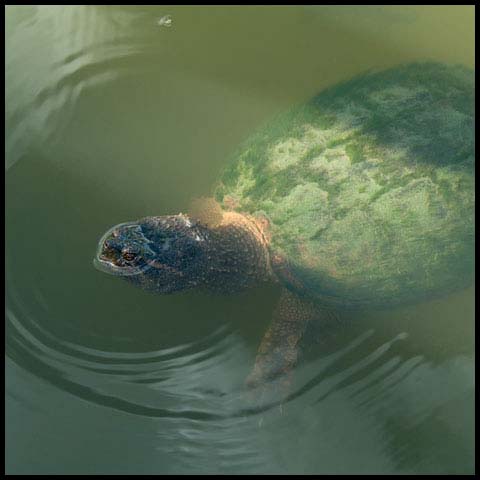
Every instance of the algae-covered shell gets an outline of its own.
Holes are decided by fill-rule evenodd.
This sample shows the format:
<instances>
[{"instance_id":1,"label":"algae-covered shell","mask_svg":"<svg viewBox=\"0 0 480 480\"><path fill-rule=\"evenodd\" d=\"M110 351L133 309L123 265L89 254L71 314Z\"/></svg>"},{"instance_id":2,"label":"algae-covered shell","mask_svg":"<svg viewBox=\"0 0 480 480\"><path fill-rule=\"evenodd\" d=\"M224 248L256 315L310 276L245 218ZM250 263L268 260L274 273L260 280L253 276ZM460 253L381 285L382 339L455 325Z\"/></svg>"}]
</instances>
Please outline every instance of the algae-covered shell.
<instances>
[{"instance_id":1,"label":"algae-covered shell","mask_svg":"<svg viewBox=\"0 0 480 480\"><path fill-rule=\"evenodd\" d=\"M472 282L474 271L474 73L467 68L433 63L423 63L403 66L380 72L368 73L324 91L310 101L279 116L243 143L228 164L215 191L215 198L228 210L233 202L237 211L266 215L270 223L272 255L285 259L289 271L307 293L329 304L348 306L398 304L429 298L467 285Z\"/></svg>"}]
</instances>

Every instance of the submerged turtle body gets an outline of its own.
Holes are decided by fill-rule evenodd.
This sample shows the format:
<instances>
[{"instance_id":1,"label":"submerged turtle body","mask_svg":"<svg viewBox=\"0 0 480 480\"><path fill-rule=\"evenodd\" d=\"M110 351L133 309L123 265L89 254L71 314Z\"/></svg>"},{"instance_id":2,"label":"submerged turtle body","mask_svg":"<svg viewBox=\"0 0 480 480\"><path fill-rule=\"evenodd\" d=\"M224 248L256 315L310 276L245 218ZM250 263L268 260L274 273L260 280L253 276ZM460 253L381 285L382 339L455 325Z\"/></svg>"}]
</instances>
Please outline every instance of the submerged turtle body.
<instances>
[{"instance_id":1,"label":"submerged turtle body","mask_svg":"<svg viewBox=\"0 0 480 480\"><path fill-rule=\"evenodd\" d=\"M265 385L279 375L286 379L296 361L299 341L308 321L326 313L320 307L352 308L399 305L430 298L470 285L474 274L474 83L472 70L435 64L413 64L378 73L370 73L324 91L309 102L280 116L245 142L229 162L215 191L215 199L206 200L196 213L150 217L112 227L100 239L94 265L105 272L122 277L143 289L165 294L195 288L221 292L233 292L273 278L285 286L272 321L260 345L254 368L248 380L249 386Z\"/></svg>"},{"instance_id":2,"label":"submerged turtle body","mask_svg":"<svg viewBox=\"0 0 480 480\"><path fill-rule=\"evenodd\" d=\"M324 91L309 102L279 117L245 142L230 161L215 192L215 198L227 210L233 203L237 211L267 217L269 224L271 257L282 259L276 272L290 288L318 299L323 304L345 307L378 306L401 304L424 299L463 287L472 282L474 268L474 75L469 69L436 64L413 64L378 73L370 73Z\"/></svg>"}]
</instances>

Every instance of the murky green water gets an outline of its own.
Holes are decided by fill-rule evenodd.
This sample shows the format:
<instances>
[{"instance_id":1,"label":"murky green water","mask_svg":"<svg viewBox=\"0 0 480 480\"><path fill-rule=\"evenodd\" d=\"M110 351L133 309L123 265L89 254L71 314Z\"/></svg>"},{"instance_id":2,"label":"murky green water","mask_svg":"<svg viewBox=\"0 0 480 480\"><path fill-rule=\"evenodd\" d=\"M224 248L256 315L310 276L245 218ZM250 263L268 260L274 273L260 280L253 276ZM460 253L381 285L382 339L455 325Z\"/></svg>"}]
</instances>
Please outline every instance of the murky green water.
<instances>
[{"instance_id":1,"label":"murky green water","mask_svg":"<svg viewBox=\"0 0 480 480\"><path fill-rule=\"evenodd\" d=\"M6 7L6 277L7 281L6 354L6 472L47 474L284 473L474 473L474 287L428 304L385 312L351 314L336 331L322 332L311 325L295 375L294 393L281 416L277 409L244 414L243 384L279 293L274 285L236 296L214 297L192 293L173 296L153 296L95 270L91 264L98 237L112 224L140 217L186 211L191 198L208 194L229 152L269 116L361 71L425 58L474 66L474 7L78 7ZM171 14L171 27L158 20Z\"/></svg>"}]
</instances>

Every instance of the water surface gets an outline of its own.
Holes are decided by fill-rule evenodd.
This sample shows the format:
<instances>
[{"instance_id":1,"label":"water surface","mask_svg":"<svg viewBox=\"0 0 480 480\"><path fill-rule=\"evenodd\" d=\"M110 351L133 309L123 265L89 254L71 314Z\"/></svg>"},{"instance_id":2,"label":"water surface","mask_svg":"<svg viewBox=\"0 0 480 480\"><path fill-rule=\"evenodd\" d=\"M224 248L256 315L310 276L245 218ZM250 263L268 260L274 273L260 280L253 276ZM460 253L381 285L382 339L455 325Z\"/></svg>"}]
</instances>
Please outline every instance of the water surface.
<instances>
[{"instance_id":1,"label":"water surface","mask_svg":"<svg viewBox=\"0 0 480 480\"><path fill-rule=\"evenodd\" d=\"M187 210L192 197L208 195L229 153L258 126L278 112L360 72L415 60L436 60L474 67L474 7L195 7L27 6L6 8L6 334L6 472L12 474L319 473L474 473L474 288L426 304L390 311L343 315L339 327L326 331L310 325L295 376L294 390L281 415L277 406L261 411L247 409L242 387L280 291L268 285L240 295L227 297L190 294L156 297L94 270L92 263L98 237L111 225L149 215L171 214Z\"/></svg>"}]
</instances>

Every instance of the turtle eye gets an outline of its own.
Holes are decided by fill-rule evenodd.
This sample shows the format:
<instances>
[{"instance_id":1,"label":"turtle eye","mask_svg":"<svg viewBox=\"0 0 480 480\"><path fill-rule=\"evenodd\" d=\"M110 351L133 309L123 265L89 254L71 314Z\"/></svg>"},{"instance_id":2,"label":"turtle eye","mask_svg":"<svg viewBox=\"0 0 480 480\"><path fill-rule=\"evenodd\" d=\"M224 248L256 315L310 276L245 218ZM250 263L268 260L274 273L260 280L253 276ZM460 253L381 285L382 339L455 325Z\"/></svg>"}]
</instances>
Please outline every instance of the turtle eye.
<instances>
[{"instance_id":1,"label":"turtle eye","mask_svg":"<svg viewBox=\"0 0 480 480\"><path fill-rule=\"evenodd\" d=\"M122 252L122 256L124 260L128 261L132 261L136 256L135 253L128 251L124 251L126 252Z\"/></svg>"},{"instance_id":2,"label":"turtle eye","mask_svg":"<svg viewBox=\"0 0 480 480\"><path fill-rule=\"evenodd\" d=\"M107 250L111 250L113 247L111 240L105 240L103 246L104 249Z\"/></svg>"}]
</instances>

